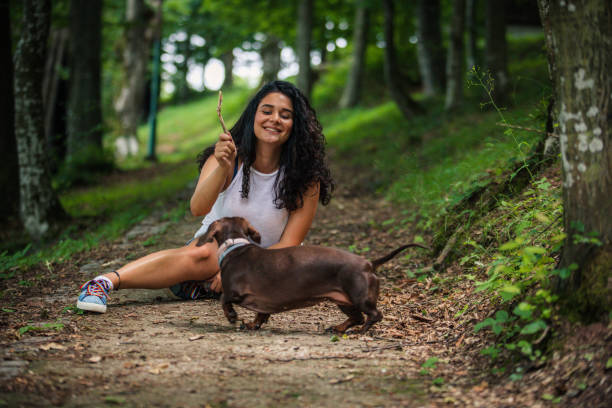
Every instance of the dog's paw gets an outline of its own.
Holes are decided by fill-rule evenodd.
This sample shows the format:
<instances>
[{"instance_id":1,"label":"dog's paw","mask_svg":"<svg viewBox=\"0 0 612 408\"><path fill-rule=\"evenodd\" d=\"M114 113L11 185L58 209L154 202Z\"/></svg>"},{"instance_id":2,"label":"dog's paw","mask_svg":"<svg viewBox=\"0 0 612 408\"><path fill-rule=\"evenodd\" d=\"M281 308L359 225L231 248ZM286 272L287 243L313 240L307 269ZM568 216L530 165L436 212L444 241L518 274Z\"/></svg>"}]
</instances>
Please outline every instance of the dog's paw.
<instances>
[{"instance_id":1,"label":"dog's paw","mask_svg":"<svg viewBox=\"0 0 612 408\"><path fill-rule=\"evenodd\" d=\"M249 330L259 330L261 326L260 325L260 324L253 322L248 322L243 325Z\"/></svg>"},{"instance_id":2,"label":"dog's paw","mask_svg":"<svg viewBox=\"0 0 612 408\"><path fill-rule=\"evenodd\" d=\"M327 327L324 332L327 333L339 335L345 334L347 332L347 328L342 324L339 325Z\"/></svg>"}]
</instances>

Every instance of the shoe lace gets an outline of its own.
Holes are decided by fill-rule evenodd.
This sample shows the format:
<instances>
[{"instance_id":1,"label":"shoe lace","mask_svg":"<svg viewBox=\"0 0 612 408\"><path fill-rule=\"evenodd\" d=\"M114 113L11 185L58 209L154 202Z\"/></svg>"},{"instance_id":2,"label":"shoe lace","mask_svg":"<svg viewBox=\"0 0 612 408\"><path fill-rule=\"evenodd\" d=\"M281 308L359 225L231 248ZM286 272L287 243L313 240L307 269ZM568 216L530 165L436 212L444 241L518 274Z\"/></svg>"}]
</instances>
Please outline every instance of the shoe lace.
<instances>
[{"instance_id":1,"label":"shoe lace","mask_svg":"<svg viewBox=\"0 0 612 408\"><path fill-rule=\"evenodd\" d=\"M110 295L108 293L108 287L103 283L97 280L90 280L81 286L81 291L85 286L87 295L92 296L96 296L101 298L106 297L110 299Z\"/></svg>"}]
</instances>

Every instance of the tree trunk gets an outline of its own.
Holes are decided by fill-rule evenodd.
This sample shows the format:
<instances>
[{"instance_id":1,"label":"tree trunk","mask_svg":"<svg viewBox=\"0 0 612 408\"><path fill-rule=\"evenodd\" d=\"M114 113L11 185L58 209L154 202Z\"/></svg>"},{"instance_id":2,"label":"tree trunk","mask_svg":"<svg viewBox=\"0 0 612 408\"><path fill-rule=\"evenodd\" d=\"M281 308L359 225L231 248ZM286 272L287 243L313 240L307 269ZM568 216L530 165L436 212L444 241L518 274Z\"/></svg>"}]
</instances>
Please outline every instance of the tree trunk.
<instances>
[{"instance_id":1,"label":"tree trunk","mask_svg":"<svg viewBox=\"0 0 612 408\"><path fill-rule=\"evenodd\" d=\"M443 91L445 84L445 62L444 49L442 42L440 24L440 0L419 0L417 8L418 17L417 22L418 43L417 44L419 67L425 95L432 96Z\"/></svg>"},{"instance_id":2,"label":"tree trunk","mask_svg":"<svg viewBox=\"0 0 612 408\"><path fill-rule=\"evenodd\" d=\"M177 63L176 84L176 98L180 104L189 100L190 90L187 78L189 71L189 62L192 53L190 40L191 36L191 32L188 32L184 41L177 42L177 54L182 56L183 58L182 62Z\"/></svg>"},{"instance_id":3,"label":"tree trunk","mask_svg":"<svg viewBox=\"0 0 612 408\"><path fill-rule=\"evenodd\" d=\"M509 78L507 64L507 50L506 31L505 12L506 0L493 1L489 0L486 3L486 55L485 60L487 68L490 73L493 80L493 85L492 96L495 103L499 106L507 106L509 102L508 94L509 88Z\"/></svg>"},{"instance_id":4,"label":"tree trunk","mask_svg":"<svg viewBox=\"0 0 612 408\"><path fill-rule=\"evenodd\" d=\"M467 69L469 70L478 65L477 48L477 36L478 38L477 30L476 13L478 0L467 0L466 5L466 26L467 36L466 59Z\"/></svg>"},{"instance_id":5,"label":"tree trunk","mask_svg":"<svg viewBox=\"0 0 612 408\"><path fill-rule=\"evenodd\" d=\"M465 0L456 0L453 4L453 15L451 24L450 41L446 71L447 73L447 87L446 94L445 109L449 111L458 109L461 105L463 101L464 73L465 69L464 46L465 4Z\"/></svg>"},{"instance_id":6,"label":"tree trunk","mask_svg":"<svg viewBox=\"0 0 612 408\"><path fill-rule=\"evenodd\" d=\"M47 154L50 161L48 167L52 174L55 174L64 161L66 153L66 114L68 81L61 75L68 67L68 55L69 31L67 27L52 28L50 32L49 48L47 54L43 87L44 124Z\"/></svg>"},{"instance_id":7,"label":"tree trunk","mask_svg":"<svg viewBox=\"0 0 612 408\"><path fill-rule=\"evenodd\" d=\"M143 0L128 0L126 4L126 28L124 34L126 40L123 52L123 72L124 78L122 88L114 106L119 118L121 126L121 138L125 146L132 147L127 149L127 154L136 154L138 151L137 130L146 110L146 101L147 81L149 74L150 51L152 44L152 38L153 28L149 26L153 21L154 14L146 5Z\"/></svg>"},{"instance_id":8,"label":"tree trunk","mask_svg":"<svg viewBox=\"0 0 612 408\"><path fill-rule=\"evenodd\" d=\"M612 307L612 208L612 78L609 74L612 70L612 54L609 49L612 42L612 5L609 1L587 0L578 3L539 0L540 12L545 29L551 74L555 91L558 125L556 129L560 142L563 184L564 224L567 237L564 245L560 266L573 270L569 279L559 281L558 289L564 298L570 300L572 309L576 310L589 320L604 316Z\"/></svg>"},{"instance_id":9,"label":"tree trunk","mask_svg":"<svg viewBox=\"0 0 612 408\"><path fill-rule=\"evenodd\" d=\"M261 83L262 85L268 82L276 80L281 67L280 46L280 40L276 37L268 34L260 51L263 63L263 73Z\"/></svg>"},{"instance_id":10,"label":"tree trunk","mask_svg":"<svg viewBox=\"0 0 612 408\"><path fill-rule=\"evenodd\" d=\"M65 143L65 136L58 136L55 132L58 130L56 125L58 121L57 115L62 115L66 113L59 111L63 106L65 110L65 102L60 99L63 94L60 90L61 74L66 58L66 50L69 39L69 32L67 28L51 29L49 44L51 48L48 51L45 67L45 75L43 85L43 102L45 111L44 119L45 136L50 153L50 159L54 162L52 167L57 168L63 158L63 149L62 147Z\"/></svg>"},{"instance_id":11,"label":"tree trunk","mask_svg":"<svg viewBox=\"0 0 612 408\"><path fill-rule=\"evenodd\" d=\"M15 131L19 164L20 196L20 215L25 228L34 240L40 240L50 232L58 221L64 218L65 214L52 188L47 165L48 161L45 149L42 92L42 85L51 11L51 0L25 0L23 4L23 14L22 33L15 54L14 88L15 96Z\"/></svg>"},{"instance_id":12,"label":"tree trunk","mask_svg":"<svg viewBox=\"0 0 612 408\"><path fill-rule=\"evenodd\" d=\"M297 54L299 65L299 70L297 78L297 86L304 94L309 99L312 83L312 74L310 58L312 32L313 24L313 0L300 0L298 8L297 39Z\"/></svg>"},{"instance_id":13,"label":"tree trunk","mask_svg":"<svg viewBox=\"0 0 612 408\"><path fill-rule=\"evenodd\" d=\"M223 89L231 88L233 85L233 67L234 57L233 52L230 48L230 50L226 52L221 55L221 61L223 62L225 69L225 74L224 81L222 85Z\"/></svg>"},{"instance_id":14,"label":"tree trunk","mask_svg":"<svg viewBox=\"0 0 612 408\"><path fill-rule=\"evenodd\" d=\"M369 26L367 5L362 1L356 8L355 15L353 46L353 55L352 62L348 78L339 104L341 108L353 107L357 105L359 101L362 79L365 63L365 57L367 45L368 27Z\"/></svg>"},{"instance_id":15,"label":"tree trunk","mask_svg":"<svg viewBox=\"0 0 612 408\"><path fill-rule=\"evenodd\" d=\"M395 53L394 36L394 24L393 20L394 12L394 7L393 0L383 0L384 18L384 37L385 41L384 60L384 70L387 87L395 103L406 118L410 118L423 112L423 108L418 104L408 95L402 91L404 88L404 81L401 76L397 62L397 58Z\"/></svg>"},{"instance_id":16,"label":"tree trunk","mask_svg":"<svg viewBox=\"0 0 612 408\"><path fill-rule=\"evenodd\" d=\"M69 101L67 120L68 139L67 148L67 159L70 166L87 169L98 164L102 154L102 130L100 78L101 62L100 56L101 48L101 19L102 5L101 0L91 0L86 2L78 0L72 0L70 12L70 33L71 57Z\"/></svg>"},{"instance_id":17,"label":"tree trunk","mask_svg":"<svg viewBox=\"0 0 612 408\"><path fill-rule=\"evenodd\" d=\"M13 79L12 41L10 19L10 11L8 0L0 0L0 27L5 27L0 35L0 48L1 52L0 61L0 82L0 117L0 129L2 129L2 136L0 140L0 160L3 164L3 170L0 174L0 193L3 198L0 202L0 219L9 219L18 216L19 188L17 151L14 128L14 104Z\"/></svg>"}]
</instances>

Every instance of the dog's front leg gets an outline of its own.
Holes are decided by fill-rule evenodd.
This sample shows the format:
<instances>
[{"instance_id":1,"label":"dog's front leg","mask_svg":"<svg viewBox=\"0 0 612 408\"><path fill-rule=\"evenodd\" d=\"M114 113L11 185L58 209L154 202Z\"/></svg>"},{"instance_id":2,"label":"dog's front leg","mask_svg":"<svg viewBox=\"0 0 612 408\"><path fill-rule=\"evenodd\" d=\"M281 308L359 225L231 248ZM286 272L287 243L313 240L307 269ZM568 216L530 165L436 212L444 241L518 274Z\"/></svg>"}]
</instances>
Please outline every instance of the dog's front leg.
<instances>
[{"instance_id":1,"label":"dog's front leg","mask_svg":"<svg viewBox=\"0 0 612 408\"><path fill-rule=\"evenodd\" d=\"M269 318L270 314L262 313L257 313L256 317L255 318L252 322L244 323L245 327L249 330L258 330L261 326L263 324L267 322Z\"/></svg>"},{"instance_id":2,"label":"dog's front leg","mask_svg":"<svg viewBox=\"0 0 612 408\"><path fill-rule=\"evenodd\" d=\"M230 323L233 324L235 323L237 318L237 314L234 309L233 306L232 302L229 298L229 296L226 296L226 292L223 292L220 298L220 300L224 314Z\"/></svg>"}]
</instances>

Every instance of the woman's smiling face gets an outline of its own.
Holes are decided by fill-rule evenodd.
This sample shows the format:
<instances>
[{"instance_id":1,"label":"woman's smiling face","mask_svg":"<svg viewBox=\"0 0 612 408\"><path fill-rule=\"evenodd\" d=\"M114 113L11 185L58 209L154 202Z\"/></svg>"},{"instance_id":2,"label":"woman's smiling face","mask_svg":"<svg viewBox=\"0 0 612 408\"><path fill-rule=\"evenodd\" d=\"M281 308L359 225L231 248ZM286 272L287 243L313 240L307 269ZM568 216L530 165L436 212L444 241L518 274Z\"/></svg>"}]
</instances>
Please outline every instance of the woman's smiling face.
<instances>
[{"instance_id":1,"label":"woman's smiling face","mask_svg":"<svg viewBox=\"0 0 612 408\"><path fill-rule=\"evenodd\" d=\"M273 92L266 95L259 104L254 119L254 133L258 142L280 146L286 142L291 133L293 122L293 107L291 99L285 95L279 92Z\"/></svg>"}]
</instances>

